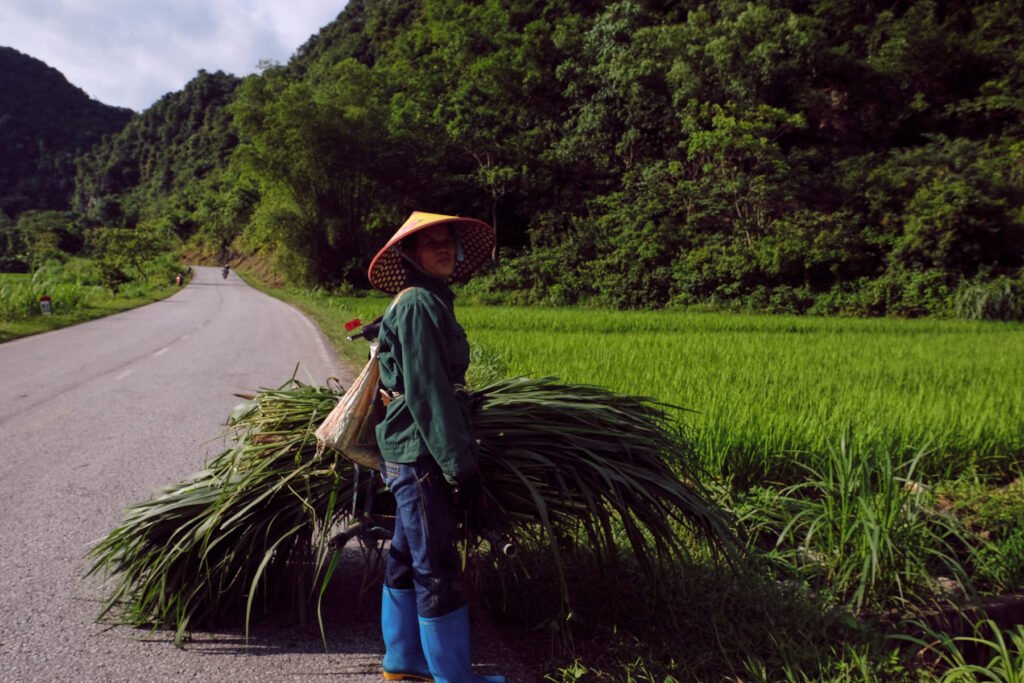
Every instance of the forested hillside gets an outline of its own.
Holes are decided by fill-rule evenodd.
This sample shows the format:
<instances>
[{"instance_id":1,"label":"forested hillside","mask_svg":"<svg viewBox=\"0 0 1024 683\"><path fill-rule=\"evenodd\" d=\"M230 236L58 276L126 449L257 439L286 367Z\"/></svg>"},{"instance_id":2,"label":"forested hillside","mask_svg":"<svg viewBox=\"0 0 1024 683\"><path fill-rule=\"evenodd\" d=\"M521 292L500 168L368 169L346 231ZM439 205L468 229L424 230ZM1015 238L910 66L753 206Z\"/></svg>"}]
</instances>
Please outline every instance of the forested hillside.
<instances>
[{"instance_id":1,"label":"forested hillside","mask_svg":"<svg viewBox=\"0 0 1024 683\"><path fill-rule=\"evenodd\" d=\"M91 99L85 92L69 83L61 73L40 61L11 48L0 46L0 209L10 220L29 209L69 210L74 181L75 159L107 135L120 130L133 114L130 110L106 105Z\"/></svg>"},{"instance_id":2,"label":"forested hillside","mask_svg":"<svg viewBox=\"0 0 1024 683\"><path fill-rule=\"evenodd\" d=\"M589 0L350 0L342 14L299 50L291 62L244 79L235 91L211 76L210 96L176 94L150 111L152 130L127 131L82 164L77 205L101 221L135 221L158 210L182 236L245 250L269 249L290 280L309 285L365 284L365 267L374 248L414 209L478 216L496 224L502 254L498 267L472 285L478 294L528 302L594 302L623 306L704 305L818 313L945 314L996 298L1020 298L1024 231L1024 14L1018 1L844 0L704 1L636 0L608 3Z\"/></svg>"},{"instance_id":3,"label":"forested hillside","mask_svg":"<svg viewBox=\"0 0 1024 683\"><path fill-rule=\"evenodd\" d=\"M125 126L123 130L79 159L73 207L87 225L124 226L135 227L141 224L156 228L169 229L183 239L195 233L201 223L209 223L201 212L208 195L216 192L223 172L238 143L227 108L240 79L222 72L210 73L201 70L181 91L167 94Z\"/></svg>"}]
</instances>

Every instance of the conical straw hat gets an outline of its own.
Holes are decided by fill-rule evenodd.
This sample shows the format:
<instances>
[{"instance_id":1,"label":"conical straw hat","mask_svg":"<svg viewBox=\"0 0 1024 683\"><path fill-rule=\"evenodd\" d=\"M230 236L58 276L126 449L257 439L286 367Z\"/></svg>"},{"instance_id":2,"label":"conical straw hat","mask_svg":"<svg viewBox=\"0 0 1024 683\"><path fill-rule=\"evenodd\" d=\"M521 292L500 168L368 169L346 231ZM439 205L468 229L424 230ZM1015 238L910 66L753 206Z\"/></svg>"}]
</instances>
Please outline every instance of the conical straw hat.
<instances>
[{"instance_id":1,"label":"conical straw hat","mask_svg":"<svg viewBox=\"0 0 1024 683\"><path fill-rule=\"evenodd\" d=\"M449 278L449 282L466 282L475 270L490 257L495 243L495 235L491 226L480 220L417 211L413 213L375 256L368 269L368 277L372 286L386 293L398 293L405 285L405 267L397 246L403 239L419 231L438 224L451 223L455 229L459 250L453 275Z\"/></svg>"}]
</instances>

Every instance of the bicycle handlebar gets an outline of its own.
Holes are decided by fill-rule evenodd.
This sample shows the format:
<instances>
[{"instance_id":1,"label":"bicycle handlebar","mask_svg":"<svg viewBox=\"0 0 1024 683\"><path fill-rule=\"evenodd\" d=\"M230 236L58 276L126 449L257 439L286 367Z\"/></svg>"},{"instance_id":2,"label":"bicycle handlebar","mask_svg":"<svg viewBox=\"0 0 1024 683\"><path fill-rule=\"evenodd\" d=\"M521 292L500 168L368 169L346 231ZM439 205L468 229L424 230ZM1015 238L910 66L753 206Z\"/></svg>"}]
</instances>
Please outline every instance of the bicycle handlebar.
<instances>
[{"instance_id":1,"label":"bicycle handlebar","mask_svg":"<svg viewBox=\"0 0 1024 683\"><path fill-rule=\"evenodd\" d=\"M361 338L371 342L377 338L383 316L381 316L363 326L360 332L349 336L346 338L350 341Z\"/></svg>"}]
</instances>

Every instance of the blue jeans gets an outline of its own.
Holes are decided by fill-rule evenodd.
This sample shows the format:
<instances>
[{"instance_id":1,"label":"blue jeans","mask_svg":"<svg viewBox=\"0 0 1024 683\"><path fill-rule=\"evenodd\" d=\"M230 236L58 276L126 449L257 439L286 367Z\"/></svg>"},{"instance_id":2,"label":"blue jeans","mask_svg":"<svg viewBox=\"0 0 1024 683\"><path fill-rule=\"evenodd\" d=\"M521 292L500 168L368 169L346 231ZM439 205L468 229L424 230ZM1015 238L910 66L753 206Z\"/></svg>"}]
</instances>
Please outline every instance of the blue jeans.
<instances>
[{"instance_id":1,"label":"blue jeans","mask_svg":"<svg viewBox=\"0 0 1024 683\"><path fill-rule=\"evenodd\" d=\"M395 531L391 541L384 582L391 588L401 590L415 589L418 616L431 618L443 616L465 605L455 583L459 573L459 558L456 546L456 522L451 489L433 458L427 454L411 464L384 462L383 476L396 501Z\"/></svg>"}]
</instances>

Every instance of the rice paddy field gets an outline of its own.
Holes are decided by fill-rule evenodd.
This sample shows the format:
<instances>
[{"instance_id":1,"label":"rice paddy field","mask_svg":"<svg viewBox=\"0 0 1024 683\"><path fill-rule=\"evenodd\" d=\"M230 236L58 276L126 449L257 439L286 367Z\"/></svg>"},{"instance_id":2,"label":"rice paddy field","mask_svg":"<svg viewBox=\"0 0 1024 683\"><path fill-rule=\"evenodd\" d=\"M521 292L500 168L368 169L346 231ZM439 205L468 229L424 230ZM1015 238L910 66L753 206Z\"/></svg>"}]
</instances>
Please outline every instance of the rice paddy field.
<instances>
[{"instance_id":1,"label":"rice paddy field","mask_svg":"<svg viewBox=\"0 0 1024 683\"><path fill-rule=\"evenodd\" d=\"M786 479L794 474L794 463L816 460L838 449L844 436L851 433L860 446L886 450L893 456L925 450L924 466L933 474L946 479L971 469L1009 477L1024 463L1024 324L928 320L816 318L702 313L460 306L457 314L478 354L510 375L557 376L568 382L596 384L627 393L646 395L689 410L678 414L699 459L710 470L740 485ZM370 320L387 303L383 299L335 299L334 305Z\"/></svg>"}]
</instances>

